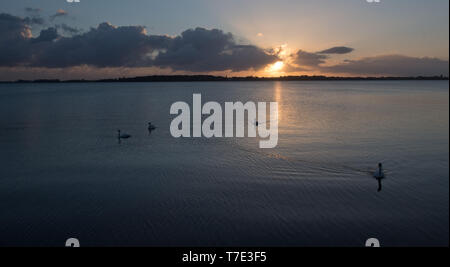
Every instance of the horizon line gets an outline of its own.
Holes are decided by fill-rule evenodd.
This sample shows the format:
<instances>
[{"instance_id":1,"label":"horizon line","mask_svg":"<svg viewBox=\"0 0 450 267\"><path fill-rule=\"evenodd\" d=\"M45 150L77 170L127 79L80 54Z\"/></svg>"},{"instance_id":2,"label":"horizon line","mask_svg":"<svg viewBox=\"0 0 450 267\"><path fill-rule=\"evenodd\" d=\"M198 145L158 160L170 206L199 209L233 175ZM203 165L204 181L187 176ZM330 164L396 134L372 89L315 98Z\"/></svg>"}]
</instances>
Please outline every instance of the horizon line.
<instances>
[{"instance_id":1,"label":"horizon line","mask_svg":"<svg viewBox=\"0 0 450 267\"><path fill-rule=\"evenodd\" d=\"M147 76L123 77L99 79L69 79L65 80L57 79L40 79L26 80L20 79L12 81L0 81L0 83L75 83L114 82L192 82L215 81L327 81L325 80L334 81L345 80L349 81L354 80L449 80L448 76L441 75L427 76L337 76L315 75L293 75L270 77L272 76L227 76L205 75L149 75Z\"/></svg>"}]
</instances>

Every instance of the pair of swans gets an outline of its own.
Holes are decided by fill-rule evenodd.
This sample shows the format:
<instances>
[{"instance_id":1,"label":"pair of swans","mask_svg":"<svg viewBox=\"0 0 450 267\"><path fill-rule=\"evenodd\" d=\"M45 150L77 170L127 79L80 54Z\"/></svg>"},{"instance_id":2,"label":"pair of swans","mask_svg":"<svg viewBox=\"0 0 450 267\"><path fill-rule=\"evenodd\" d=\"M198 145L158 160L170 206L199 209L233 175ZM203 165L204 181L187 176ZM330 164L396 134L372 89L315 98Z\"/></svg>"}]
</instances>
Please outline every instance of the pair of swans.
<instances>
[{"instance_id":1,"label":"pair of swans","mask_svg":"<svg viewBox=\"0 0 450 267\"><path fill-rule=\"evenodd\" d=\"M117 129L118 133L118 137L119 141L122 139L128 139L132 137L130 134L122 133L121 132L120 128L118 131ZM155 127L150 121L148 124L148 130L150 134L151 132L152 131L156 129L156 125Z\"/></svg>"}]
</instances>

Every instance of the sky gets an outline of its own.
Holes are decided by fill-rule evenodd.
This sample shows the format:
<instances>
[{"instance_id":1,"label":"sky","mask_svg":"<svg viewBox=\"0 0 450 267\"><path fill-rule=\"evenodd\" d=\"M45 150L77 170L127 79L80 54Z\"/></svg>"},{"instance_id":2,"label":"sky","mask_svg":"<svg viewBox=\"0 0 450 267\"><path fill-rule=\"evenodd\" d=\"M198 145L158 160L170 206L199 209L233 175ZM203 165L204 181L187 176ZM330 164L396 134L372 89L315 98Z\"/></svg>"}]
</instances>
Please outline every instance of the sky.
<instances>
[{"instance_id":1,"label":"sky","mask_svg":"<svg viewBox=\"0 0 450 267\"><path fill-rule=\"evenodd\" d=\"M69 3L65 0L2 0L0 4L0 80L49 78L70 79L91 79L160 74L207 74L240 76L321 75L354 76L411 76L448 75L449 45L449 0L383 0L379 3L369 3L365 0L190 0L82 0L78 3Z\"/></svg>"}]
</instances>

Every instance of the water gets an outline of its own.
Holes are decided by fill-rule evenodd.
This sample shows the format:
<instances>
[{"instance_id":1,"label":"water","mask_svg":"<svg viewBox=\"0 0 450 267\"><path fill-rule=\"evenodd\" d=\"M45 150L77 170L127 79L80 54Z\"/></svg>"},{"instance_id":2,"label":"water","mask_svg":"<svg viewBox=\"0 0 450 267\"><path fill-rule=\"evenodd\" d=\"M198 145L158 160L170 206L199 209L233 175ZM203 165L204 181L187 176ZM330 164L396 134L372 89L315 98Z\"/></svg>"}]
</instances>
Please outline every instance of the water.
<instances>
[{"instance_id":1,"label":"water","mask_svg":"<svg viewBox=\"0 0 450 267\"><path fill-rule=\"evenodd\" d=\"M94 84L0 84L0 246L63 246L66 238L77 237L83 246L138 246L363 246L367 238L377 237L383 246L420 246L449 245L449 81L354 81L350 82L237 82ZM260 149L256 138L175 139L170 134L170 105L178 100L192 103L192 93L202 93L202 101L279 101L279 143L275 149ZM378 183L371 175L378 162L383 162L388 177L382 181L382 192L377 191ZM132 135L131 139L117 143L117 128ZM147 129L148 120L159 127L149 135Z\"/></svg>"}]
</instances>

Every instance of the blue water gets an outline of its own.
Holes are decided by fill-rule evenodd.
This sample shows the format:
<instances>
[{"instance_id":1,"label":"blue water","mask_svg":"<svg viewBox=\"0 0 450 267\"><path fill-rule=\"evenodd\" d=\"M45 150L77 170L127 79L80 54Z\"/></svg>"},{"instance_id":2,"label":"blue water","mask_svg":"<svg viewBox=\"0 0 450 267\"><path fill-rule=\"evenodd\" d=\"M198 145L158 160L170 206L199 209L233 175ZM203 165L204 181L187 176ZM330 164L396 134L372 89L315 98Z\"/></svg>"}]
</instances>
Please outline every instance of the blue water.
<instances>
[{"instance_id":1,"label":"blue water","mask_svg":"<svg viewBox=\"0 0 450 267\"><path fill-rule=\"evenodd\" d=\"M449 81L344 81L338 82L231 82L145 83L27 84L0 84L0 246L63 246L66 239L72 237L78 238L82 246L346 246L363 246L367 238L377 237L383 246L432 246L449 245ZM277 101L279 105L279 142L275 149L259 149L259 138L172 138L168 127L174 116L169 114L170 105L178 100L192 103L192 93L201 93L204 101ZM378 192L378 181L371 176L378 162L383 162L387 177L382 182L382 190ZM130 139L117 143L117 128L132 135ZM151 121L159 127L149 135L147 121Z\"/></svg>"}]
</instances>

